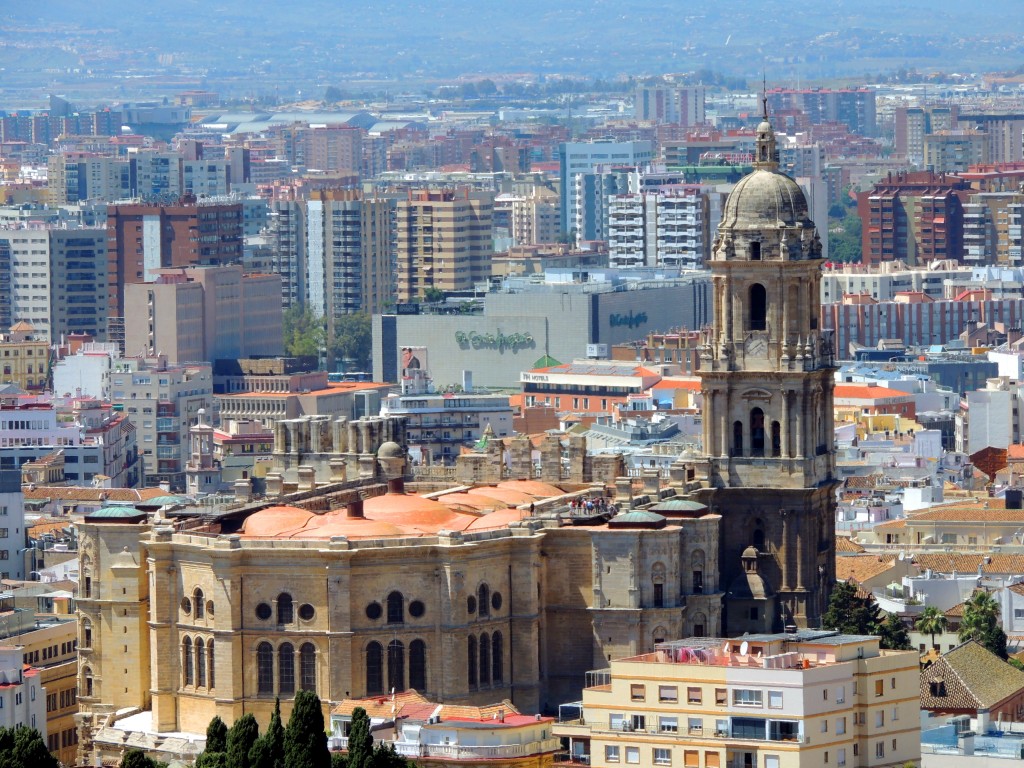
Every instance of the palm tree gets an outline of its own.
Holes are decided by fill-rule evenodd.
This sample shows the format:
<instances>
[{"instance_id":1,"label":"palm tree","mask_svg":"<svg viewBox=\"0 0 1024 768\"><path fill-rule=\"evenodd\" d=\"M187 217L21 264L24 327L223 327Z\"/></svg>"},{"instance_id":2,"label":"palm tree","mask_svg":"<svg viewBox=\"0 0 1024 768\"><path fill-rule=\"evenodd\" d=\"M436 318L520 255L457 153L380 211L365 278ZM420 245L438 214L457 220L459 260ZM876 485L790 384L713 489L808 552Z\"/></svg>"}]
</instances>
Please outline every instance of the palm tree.
<instances>
[{"instance_id":1,"label":"palm tree","mask_svg":"<svg viewBox=\"0 0 1024 768\"><path fill-rule=\"evenodd\" d=\"M991 594L983 590L977 590L964 604L963 617L959 632L959 639L963 642L973 639L988 645L988 638L999 629L1000 607L998 602L993 598Z\"/></svg>"},{"instance_id":2,"label":"palm tree","mask_svg":"<svg viewBox=\"0 0 1024 768\"><path fill-rule=\"evenodd\" d=\"M917 620L915 626L916 630L920 632L931 636L932 649L937 649L935 641L935 635L943 633L947 626L947 618L943 612L935 606L927 606Z\"/></svg>"}]
</instances>

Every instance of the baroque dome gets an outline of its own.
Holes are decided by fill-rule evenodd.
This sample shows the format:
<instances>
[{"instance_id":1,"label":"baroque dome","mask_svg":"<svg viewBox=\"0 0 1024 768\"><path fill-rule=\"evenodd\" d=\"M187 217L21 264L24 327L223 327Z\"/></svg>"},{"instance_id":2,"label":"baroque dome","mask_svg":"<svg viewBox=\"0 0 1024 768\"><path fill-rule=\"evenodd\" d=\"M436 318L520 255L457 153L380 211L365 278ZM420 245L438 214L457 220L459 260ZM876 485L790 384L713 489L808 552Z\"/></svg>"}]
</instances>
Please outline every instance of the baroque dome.
<instances>
[{"instance_id":1,"label":"baroque dome","mask_svg":"<svg viewBox=\"0 0 1024 768\"><path fill-rule=\"evenodd\" d=\"M756 229L782 226L793 227L802 225L808 228L815 227L809 216L809 207L802 189L792 178L774 169L758 168L738 182L730 194L723 209L721 227L733 229Z\"/></svg>"}]
</instances>

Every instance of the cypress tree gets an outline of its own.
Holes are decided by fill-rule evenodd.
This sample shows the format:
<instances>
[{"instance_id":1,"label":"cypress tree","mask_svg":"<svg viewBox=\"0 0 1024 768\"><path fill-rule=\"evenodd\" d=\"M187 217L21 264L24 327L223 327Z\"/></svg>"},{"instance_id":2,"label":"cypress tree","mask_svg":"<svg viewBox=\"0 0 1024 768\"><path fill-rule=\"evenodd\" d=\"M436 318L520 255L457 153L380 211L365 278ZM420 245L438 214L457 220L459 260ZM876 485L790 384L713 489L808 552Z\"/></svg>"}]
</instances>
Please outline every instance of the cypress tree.
<instances>
[{"instance_id":1,"label":"cypress tree","mask_svg":"<svg viewBox=\"0 0 1024 768\"><path fill-rule=\"evenodd\" d=\"M250 768L249 756L254 744L259 737L258 723L250 712L235 721L227 735L227 747L226 751L228 768Z\"/></svg>"},{"instance_id":2,"label":"cypress tree","mask_svg":"<svg viewBox=\"0 0 1024 768\"><path fill-rule=\"evenodd\" d=\"M284 760L284 768L330 768L331 759L327 744L327 740L321 703L319 697L311 691L301 691L296 694L292 711L284 738L285 755Z\"/></svg>"},{"instance_id":3,"label":"cypress tree","mask_svg":"<svg viewBox=\"0 0 1024 768\"><path fill-rule=\"evenodd\" d=\"M364 708L358 707L353 711L348 740L348 762L349 768L372 768L373 758L373 738L370 732L370 720Z\"/></svg>"},{"instance_id":4,"label":"cypress tree","mask_svg":"<svg viewBox=\"0 0 1024 768\"><path fill-rule=\"evenodd\" d=\"M206 739L205 752L210 753L226 752L227 746L227 738L228 728L219 716L214 716L207 727L206 734Z\"/></svg>"}]
</instances>

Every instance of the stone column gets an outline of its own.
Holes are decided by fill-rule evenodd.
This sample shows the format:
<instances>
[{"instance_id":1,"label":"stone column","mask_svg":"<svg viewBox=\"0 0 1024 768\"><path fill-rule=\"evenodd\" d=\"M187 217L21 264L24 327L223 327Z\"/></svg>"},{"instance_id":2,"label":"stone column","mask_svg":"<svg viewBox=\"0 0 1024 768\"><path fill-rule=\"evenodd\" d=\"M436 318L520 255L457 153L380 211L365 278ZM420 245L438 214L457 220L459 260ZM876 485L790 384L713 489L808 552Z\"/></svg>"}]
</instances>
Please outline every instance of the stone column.
<instances>
[{"instance_id":1,"label":"stone column","mask_svg":"<svg viewBox=\"0 0 1024 768\"><path fill-rule=\"evenodd\" d=\"M716 391L716 402L720 410L719 415L720 443L720 457L726 458L730 455L729 445L730 437L728 413L728 401L727 392Z\"/></svg>"},{"instance_id":2,"label":"stone column","mask_svg":"<svg viewBox=\"0 0 1024 768\"><path fill-rule=\"evenodd\" d=\"M790 397L791 393L788 389L784 389L782 393L783 401L783 415L780 428L781 454L782 458L789 458L791 454L789 442L790 404Z\"/></svg>"},{"instance_id":3,"label":"stone column","mask_svg":"<svg viewBox=\"0 0 1024 768\"><path fill-rule=\"evenodd\" d=\"M804 449L805 443L803 411L805 406L805 400L799 395L802 393L796 392L795 425L795 434L796 438L795 457L801 460L804 456Z\"/></svg>"}]
</instances>

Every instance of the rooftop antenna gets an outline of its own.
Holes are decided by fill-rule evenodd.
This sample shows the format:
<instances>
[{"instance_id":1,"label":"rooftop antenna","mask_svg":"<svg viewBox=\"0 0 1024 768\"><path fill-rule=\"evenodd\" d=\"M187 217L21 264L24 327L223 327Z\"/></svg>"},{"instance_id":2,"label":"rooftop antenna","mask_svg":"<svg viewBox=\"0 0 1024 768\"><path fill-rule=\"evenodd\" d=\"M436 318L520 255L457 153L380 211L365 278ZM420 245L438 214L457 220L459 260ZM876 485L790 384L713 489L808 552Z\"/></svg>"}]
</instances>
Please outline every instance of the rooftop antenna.
<instances>
[{"instance_id":1,"label":"rooftop antenna","mask_svg":"<svg viewBox=\"0 0 1024 768\"><path fill-rule=\"evenodd\" d=\"M762 88L762 94L763 116L764 120L768 121L767 99L766 88L766 73L763 68L762 77L763 81Z\"/></svg>"}]
</instances>

